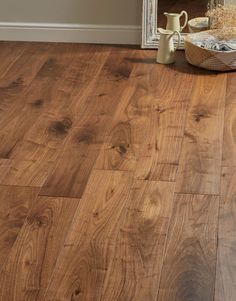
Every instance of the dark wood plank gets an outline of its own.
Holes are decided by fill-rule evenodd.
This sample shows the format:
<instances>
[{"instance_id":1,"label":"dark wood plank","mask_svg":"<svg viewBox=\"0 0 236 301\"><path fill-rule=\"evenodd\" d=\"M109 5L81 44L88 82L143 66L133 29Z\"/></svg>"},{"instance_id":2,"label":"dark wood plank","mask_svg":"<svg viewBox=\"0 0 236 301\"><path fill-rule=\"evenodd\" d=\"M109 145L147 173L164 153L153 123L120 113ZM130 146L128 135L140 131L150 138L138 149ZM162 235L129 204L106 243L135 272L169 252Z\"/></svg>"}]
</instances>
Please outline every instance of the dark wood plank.
<instances>
[{"instance_id":1,"label":"dark wood plank","mask_svg":"<svg viewBox=\"0 0 236 301\"><path fill-rule=\"evenodd\" d=\"M113 49L105 63L97 79L85 94L78 108L75 112L77 116L77 121L73 130L70 138L67 142L57 163L54 171L48 179L40 192L41 195L48 195L53 196L55 195L69 197L80 197L82 196L91 172L100 150L102 141L104 143L104 136L108 129L116 108L118 104L124 88L128 84L133 64L128 62L125 58L128 54L132 56L132 51L125 49Z\"/></svg>"},{"instance_id":2,"label":"dark wood plank","mask_svg":"<svg viewBox=\"0 0 236 301\"><path fill-rule=\"evenodd\" d=\"M235 262L236 258L236 208L235 199L236 189L235 185L236 169L235 167L225 167L222 171L220 212L219 221L218 246L217 267L216 275L215 296L215 301L220 301L224 300L231 301L235 300L236 294L236 266Z\"/></svg>"},{"instance_id":3,"label":"dark wood plank","mask_svg":"<svg viewBox=\"0 0 236 301\"><path fill-rule=\"evenodd\" d=\"M29 212L31 208L34 204L39 190L35 188L0 186L0 271L1 271L6 261L11 250L15 243L19 233Z\"/></svg>"},{"instance_id":4,"label":"dark wood plank","mask_svg":"<svg viewBox=\"0 0 236 301\"><path fill-rule=\"evenodd\" d=\"M83 197L77 210L65 243L59 256L51 282L47 290L43 300L95 300L101 300L101 295L107 271L114 257L116 252L115 248L116 238L120 228L122 212L127 205L127 198L132 181L131 174L124 172L102 171L94 171L91 176L87 187Z\"/></svg>"},{"instance_id":5,"label":"dark wood plank","mask_svg":"<svg viewBox=\"0 0 236 301\"><path fill-rule=\"evenodd\" d=\"M176 191L182 193L215 194L219 194L220 188L220 178L223 136L224 114L227 74L201 75L197 76L197 80L194 87L185 130L185 135L177 178Z\"/></svg>"},{"instance_id":6,"label":"dark wood plank","mask_svg":"<svg viewBox=\"0 0 236 301\"><path fill-rule=\"evenodd\" d=\"M13 301L26 300L42 300L45 291L50 279L60 251L64 243L65 237L79 202L77 199L45 198L41 197L37 199L37 203L32 209L26 220L15 244L6 262L0 275L0 300L9 300Z\"/></svg>"},{"instance_id":7,"label":"dark wood plank","mask_svg":"<svg viewBox=\"0 0 236 301\"><path fill-rule=\"evenodd\" d=\"M214 288L215 278L217 243L217 233L218 217L219 197L215 196L210 196L186 195L176 195L167 242L164 262L161 279L158 301L212 301L214 298Z\"/></svg>"}]
</instances>

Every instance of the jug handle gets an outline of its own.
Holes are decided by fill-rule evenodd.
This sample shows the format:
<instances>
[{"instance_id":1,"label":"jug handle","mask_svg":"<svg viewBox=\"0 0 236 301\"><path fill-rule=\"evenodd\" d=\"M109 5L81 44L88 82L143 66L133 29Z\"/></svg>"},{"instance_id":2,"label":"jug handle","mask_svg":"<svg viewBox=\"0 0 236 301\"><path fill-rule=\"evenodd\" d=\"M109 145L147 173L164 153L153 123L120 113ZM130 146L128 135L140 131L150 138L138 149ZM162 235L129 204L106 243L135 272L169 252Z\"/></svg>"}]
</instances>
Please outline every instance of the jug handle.
<instances>
[{"instance_id":1,"label":"jug handle","mask_svg":"<svg viewBox=\"0 0 236 301\"><path fill-rule=\"evenodd\" d=\"M174 51L175 52L179 47L180 49L181 37L180 32L178 31L174 31L172 35L169 37L172 38L176 33L178 37L177 45Z\"/></svg>"},{"instance_id":2,"label":"jug handle","mask_svg":"<svg viewBox=\"0 0 236 301\"><path fill-rule=\"evenodd\" d=\"M181 31L187 26L188 20L188 13L186 11L182 11L180 15L180 17L185 16L185 22L183 26L181 27Z\"/></svg>"}]
</instances>

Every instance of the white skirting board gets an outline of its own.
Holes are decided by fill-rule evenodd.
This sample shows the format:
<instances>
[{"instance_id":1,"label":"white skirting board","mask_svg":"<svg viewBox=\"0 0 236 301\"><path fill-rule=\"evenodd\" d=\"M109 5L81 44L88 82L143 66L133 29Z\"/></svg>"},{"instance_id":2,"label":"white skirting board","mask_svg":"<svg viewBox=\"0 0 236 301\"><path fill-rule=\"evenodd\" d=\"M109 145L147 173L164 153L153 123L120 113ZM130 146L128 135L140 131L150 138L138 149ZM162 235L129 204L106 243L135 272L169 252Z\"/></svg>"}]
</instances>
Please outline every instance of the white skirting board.
<instances>
[{"instance_id":1,"label":"white skirting board","mask_svg":"<svg viewBox=\"0 0 236 301\"><path fill-rule=\"evenodd\" d=\"M141 27L132 25L109 25L77 24L42 23L30 23L0 22L0 41L25 41L60 42L89 43L119 44L130 44L137 45L141 44Z\"/></svg>"}]
</instances>

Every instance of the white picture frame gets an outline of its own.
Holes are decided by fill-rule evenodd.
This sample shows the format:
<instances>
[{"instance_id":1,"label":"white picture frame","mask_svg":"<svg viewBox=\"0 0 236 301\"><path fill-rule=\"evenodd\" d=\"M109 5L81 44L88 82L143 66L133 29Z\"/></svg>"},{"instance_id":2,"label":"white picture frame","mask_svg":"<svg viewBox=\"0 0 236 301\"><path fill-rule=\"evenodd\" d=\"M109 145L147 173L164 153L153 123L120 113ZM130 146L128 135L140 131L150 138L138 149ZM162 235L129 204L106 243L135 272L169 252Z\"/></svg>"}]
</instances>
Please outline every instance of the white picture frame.
<instances>
[{"instance_id":1,"label":"white picture frame","mask_svg":"<svg viewBox=\"0 0 236 301\"><path fill-rule=\"evenodd\" d=\"M142 25L142 48L147 49L158 49L159 41L160 36L157 30L158 26L158 0L143 0L143 4ZM183 33L181 34L182 38L180 46L180 49L184 49L184 38L187 34L188 33ZM224 4L225 0L211 0L216 4Z\"/></svg>"}]
</instances>

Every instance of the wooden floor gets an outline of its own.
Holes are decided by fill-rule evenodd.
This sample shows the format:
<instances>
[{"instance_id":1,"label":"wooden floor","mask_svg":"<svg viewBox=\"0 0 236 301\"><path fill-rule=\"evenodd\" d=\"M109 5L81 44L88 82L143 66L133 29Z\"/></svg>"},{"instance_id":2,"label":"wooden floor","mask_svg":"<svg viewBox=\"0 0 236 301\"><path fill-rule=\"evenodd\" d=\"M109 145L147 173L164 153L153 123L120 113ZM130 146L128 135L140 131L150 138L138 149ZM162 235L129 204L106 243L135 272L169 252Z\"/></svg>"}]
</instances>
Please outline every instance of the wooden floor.
<instances>
[{"instance_id":1,"label":"wooden floor","mask_svg":"<svg viewBox=\"0 0 236 301\"><path fill-rule=\"evenodd\" d=\"M91 45L23 43L0 42L0 301L7 301L229 301L236 301L236 73L220 74L212 73L192 67L186 63L182 52L178 52L178 61L174 66L155 65L155 51L146 51L133 48Z\"/></svg>"}]
</instances>

